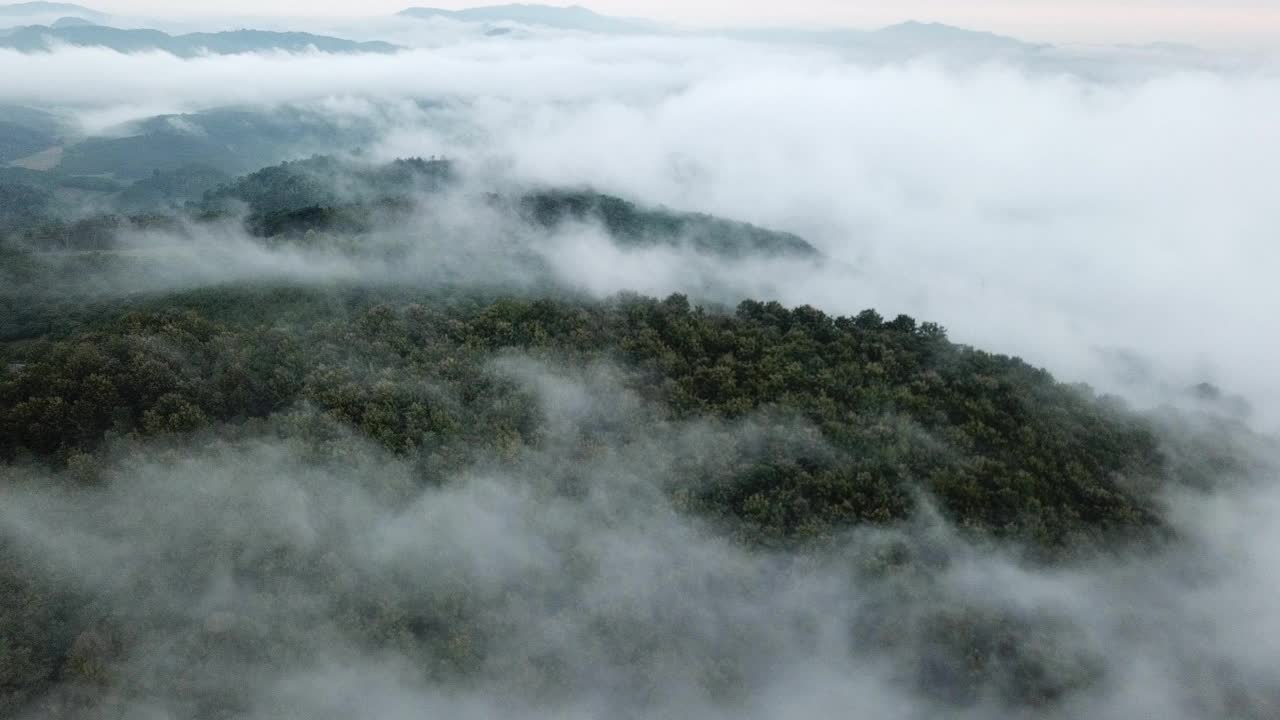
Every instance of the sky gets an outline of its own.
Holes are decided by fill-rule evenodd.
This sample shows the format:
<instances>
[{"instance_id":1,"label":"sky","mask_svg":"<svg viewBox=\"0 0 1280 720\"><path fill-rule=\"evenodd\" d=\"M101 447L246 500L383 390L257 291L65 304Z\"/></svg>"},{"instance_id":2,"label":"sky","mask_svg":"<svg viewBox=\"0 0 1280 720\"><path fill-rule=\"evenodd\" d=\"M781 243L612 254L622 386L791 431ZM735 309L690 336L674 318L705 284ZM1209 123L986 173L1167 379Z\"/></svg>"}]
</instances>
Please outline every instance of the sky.
<instances>
[{"instance_id":1,"label":"sky","mask_svg":"<svg viewBox=\"0 0 1280 720\"><path fill-rule=\"evenodd\" d=\"M790 0L784 3L761 0L591 0L582 3L597 11L695 25L723 25L876 26L911 19L945 22L1018 35L1031 40L1062 42L1143 42L1159 40L1188 41L1214 45L1280 46L1280 3L1275 0L896 0L890 3L855 0ZM500 2L385 0L221 0L217 3L167 0L102 0L91 4L105 11L126 14L158 14L353 15L392 13L412 5L456 8ZM568 4L551 0L547 4Z\"/></svg>"}]
</instances>

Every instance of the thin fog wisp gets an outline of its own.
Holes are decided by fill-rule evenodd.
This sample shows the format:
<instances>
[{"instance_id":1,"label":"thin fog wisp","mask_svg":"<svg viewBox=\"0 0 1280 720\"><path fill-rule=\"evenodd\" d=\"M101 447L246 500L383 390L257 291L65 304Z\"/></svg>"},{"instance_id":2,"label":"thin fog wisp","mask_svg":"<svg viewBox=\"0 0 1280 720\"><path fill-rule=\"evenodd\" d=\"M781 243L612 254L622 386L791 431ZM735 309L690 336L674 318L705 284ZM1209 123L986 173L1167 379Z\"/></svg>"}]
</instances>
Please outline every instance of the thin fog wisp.
<instances>
[{"instance_id":1,"label":"thin fog wisp","mask_svg":"<svg viewBox=\"0 0 1280 720\"><path fill-rule=\"evenodd\" d=\"M1174 718L1206 717L1226 712L1265 718L1278 699L1265 627L1278 621L1269 566L1275 484L1203 500L1179 495L1175 525L1188 544L1133 564L1125 557L1039 570L1014 556L963 540L932 511L898 530L853 532L808 559L744 550L678 511L672 495L694 468L715 473L727 447L740 452L767 445L812 453L814 429L761 416L732 424L636 423L661 414L624 388L608 365L568 374L536 361L512 356L491 371L522 388L546 424L542 447L482 459L438 488L417 490L412 466L347 433L334 433L322 453L339 461L324 464L294 438L208 439L197 446L151 450L108 465L92 489L67 492L31 471L7 471L2 524L11 559L36 563L50 579L93 597L98 624L75 640L87 684L105 655L126 679L126 699L100 712L196 714L200 703L223 697L248 717L331 717L375 707L377 714L447 712L471 716L653 714L768 717L800 708L817 715L847 711L922 718L958 704L965 716L1019 715L1029 690L1064 698L1049 715L1121 717L1139 708L1160 707ZM953 636L967 621L994 635L993 657L973 668ZM375 647L379 622L394 627L407 619L409 636ZM49 703L75 703L80 687L68 681ZM319 421L305 412L279 422L297 429ZM426 646L446 659L415 655Z\"/></svg>"}]
</instances>

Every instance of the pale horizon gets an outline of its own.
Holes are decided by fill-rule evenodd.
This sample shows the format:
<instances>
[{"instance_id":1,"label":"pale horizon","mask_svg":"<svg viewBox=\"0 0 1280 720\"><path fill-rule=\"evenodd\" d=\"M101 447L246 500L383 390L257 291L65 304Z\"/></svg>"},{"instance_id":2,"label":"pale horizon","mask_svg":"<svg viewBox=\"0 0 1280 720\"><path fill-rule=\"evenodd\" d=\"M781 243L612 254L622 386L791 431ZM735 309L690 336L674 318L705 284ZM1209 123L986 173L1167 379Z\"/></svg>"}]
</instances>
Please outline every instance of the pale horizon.
<instances>
[{"instance_id":1,"label":"pale horizon","mask_svg":"<svg viewBox=\"0 0 1280 720\"><path fill-rule=\"evenodd\" d=\"M986 0L961 6L941 0L904 0L891 4L829 0L798 0L784 4L722 0L594 0L564 3L552 0L543 4L564 6L580 5L602 14L645 18L672 24L707 27L768 26L818 28L872 28L910 20L944 23L1016 36L1031 41L1073 43L1189 42L1218 47L1280 47L1280 5L1263 0L1123 0L1114 3L1101 0ZM88 7L117 15L170 16L347 17L389 15L414 5L454 9L504 3L445 0L418 2L411 0L329 0L315 3L298 0L230 0L219 4L216 11L191 7L193 3L163 2L156 0L103 0L83 3Z\"/></svg>"}]
</instances>

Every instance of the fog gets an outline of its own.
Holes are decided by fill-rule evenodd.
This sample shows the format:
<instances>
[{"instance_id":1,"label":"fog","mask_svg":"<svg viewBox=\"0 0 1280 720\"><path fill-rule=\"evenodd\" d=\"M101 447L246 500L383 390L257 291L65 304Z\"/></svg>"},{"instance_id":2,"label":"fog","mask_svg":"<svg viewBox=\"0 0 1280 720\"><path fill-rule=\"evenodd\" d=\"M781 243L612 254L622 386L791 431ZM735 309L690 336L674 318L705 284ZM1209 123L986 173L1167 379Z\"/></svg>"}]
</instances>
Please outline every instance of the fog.
<instances>
[{"instance_id":1,"label":"fog","mask_svg":"<svg viewBox=\"0 0 1280 720\"><path fill-rule=\"evenodd\" d=\"M11 554L61 585L100 599L94 611L122 625L143 617L164 627L128 639L90 638L84 656L121 661L131 692L87 716L196 717L189 697L210 692L247 718L788 717L1268 718L1280 714L1280 486L1273 434L1280 431L1280 379L1275 374L1279 206L1272 195L1280 158L1280 76L1269 62L1179 60L1143 51L1041 57L870 59L829 48L760 45L713 38L605 38L549 32L500 41L441 25L412 49L388 57L268 54L193 58L66 48L42 56L0 52L0 102L50 106L87 134L129 134L129 122L161 113L291 104L378 129L359 161L442 155L455 163L462 180L447 192L418 192L409 214L380 223L360 244L274 245L249 236L240 219L121 236L122 251L159 270L90 279L119 294L259 280L563 290L602 299L629 290L728 305L753 297L852 315L865 308L942 323L955 341L1010 354L1149 408L1181 401L1187 388L1206 381L1246 399L1253 411L1240 435L1252 472L1210 489L1167 488L1160 498L1176 543L1043 565L1015 546L982 543L923 507L909 524L848 532L810 555L748 549L682 509L676 488L692 467L717 467L754 448L821 445L820 433L800 421L759 415L737 422L668 422L626 387L609 364L569 371L551 358L507 357L486 369L535 398L546 435L513 456L484 457L437 487L417 487L414 466L335 426L324 458L299 439L304 428L333 422L306 406L242 432L227 428L172 445L117 438L97 485L68 492L57 472L25 465L0 469L0 535ZM621 248L595 223L535 228L485 197L584 186L644 204L721 216L801 235L824 259L715 258L681 246ZM368 648L344 626L370 587L386 600L385 617L412 617L433 648L475 671L456 678L397 638ZM1034 628L1029 639L989 649L996 660L976 670L955 655L961 620L987 628ZM74 706L82 689L64 685L26 717ZM1053 702L1033 711L1016 688L1031 685Z\"/></svg>"},{"instance_id":2,"label":"fog","mask_svg":"<svg viewBox=\"0 0 1280 720\"><path fill-rule=\"evenodd\" d=\"M299 103L384 128L372 156L446 155L492 183L591 186L641 202L707 212L799 233L839 262L839 268L801 282L776 283L778 299L844 313L871 307L941 322L961 341L1021 355L1062 375L1132 395L1209 381L1254 398L1273 427L1280 388L1261 360L1280 353L1275 335L1264 331L1275 298L1270 273L1280 259L1270 231L1280 213L1267 192L1280 152L1269 118L1280 108L1280 83L1268 63L1214 71L1157 65L1118 80L1074 75L1072 63L953 62L941 57L886 64L856 62L830 50L773 47L707 39L573 37L550 33L525 41L468 41L391 56L238 56L195 59L71 48L49 55L3 55L0 100L60 105L99 133L131 117L237 104ZM636 278L654 291L679 290L682 280L644 269L633 278L583 278L596 291L628 289ZM1111 64L1132 69L1144 60L1120 56Z\"/></svg>"},{"instance_id":3,"label":"fog","mask_svg":"<svg viewBox=\"0 0 1280 720\"><path fill-rule=\"evenodd\" d=\"M1169 496L1173 526L1186 542L1151 556L1118 555L1047 569L1018 559L1017 553L964 540L928 510L904 528L854 532L808 558L745 550L675 508L669 490L688 482L690 467L713 468L773 437L799 451L818 436L803 425L761 417L734 423L651 423L661 414L628 391L608 365L568 371L514 355L491 367L535 397L547 429L542 447L484 461L435 489L417 490L412 466L336 428L320 455L289 435L327 420L300 410L260 437L206 439L197 446L130 453L107 467L97 487L68 492L8 470L0 530L21 559L99 600L92 607L103 629L76 644L84 663L105 662L121 646L106 627L136 633L118 667L124 693L85 716L187 717L200 712L193 697L222 697L244 717L420 717L423 713L467 717L861 717L1126 717L1155 711L1169 718L1272 717L1280 703L1274 668L1280 619L1274 570L1280 496L1270 478L1207 498L1179 491ZM388 621L409 616L443 653L476 663L472 679L454 678L392 639L386 647L366 647L351 632L349 613L376 595ZM962 655L964 639L948 636L964 622L1031 636L987 649L993 657L972 668ZM78 688L66 685L31 717L75 707ZM1025 710L1029 691L1061 700L1045 709Z\"/></svg>"}]
</instances>

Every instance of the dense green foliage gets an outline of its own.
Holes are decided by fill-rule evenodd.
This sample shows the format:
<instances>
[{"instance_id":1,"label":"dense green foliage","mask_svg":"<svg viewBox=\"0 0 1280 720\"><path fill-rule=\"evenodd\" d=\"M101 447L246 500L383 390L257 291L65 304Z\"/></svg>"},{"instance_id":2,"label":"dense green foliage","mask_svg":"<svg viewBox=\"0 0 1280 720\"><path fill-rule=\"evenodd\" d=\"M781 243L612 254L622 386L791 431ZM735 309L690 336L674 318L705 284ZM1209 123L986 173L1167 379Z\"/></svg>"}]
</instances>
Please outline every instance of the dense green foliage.
<instances>
[{"instance_id":1,"label":"dense green foliage","mask_svg":"<svg viewBox=\"0 0 1280 720\"><path fill-rule=\"evenodd\" d=\"M205 209L219 209L234 201L247 205L252 217L263 217L270 214L389 200L405 201L419 193L440 191L452 178L452 167L447 161L415 159L401 159L385 165L357 166L329 156L316 156L309 159L284 163L257 171L209 193L204 202Z\"/></svg>"},{"instance_id":2,"label":"dense green foliage","mask_svg":"<svg viewBox=\"0 0 1280 720\"><path fill-rule=\"evenodd\" d=\"M847 318L747 301L731 311L694 307L681 295L659 300L627 295L606 302L479 296L460 291L226 287L104 304L33 337L0 345L0 456L6 463L54 469L73 496L121 484L158 451L166 464L201 455L203 445L264 440L293 443L319 472L334 472L392 503L487 464L544 478L551 496L580 497L596 482L591 467L630 452L667 471L661 490L674 508L751 548L819 551L856 527L893 525L915 516L926 499L974 539L999 538L1026 544L1047 559L1088 552L1126 537L1147 537L1161 526L1150 489L1161 476L1193 480L1201 469L1163 451L1168 429L1016 360L952 344L938 326L869 312ZM219 561L201 543L227 548L238 577L286 600L300 587L331 595L345 635L372 651L395 647L437 682L494 672L545 693L565 682L551 663L502 654L502 599L461 578L437 587L388 585L360 567L366 559L315 555L309 547L238 548L226 527L197 523L182 532L196 534L115 591L132 598L177 591ZM234 614L200 615L195 626L177 609L139 608L109 596L81 597L28 572L21 558L0 554L1 623L7 643L0 652L0 707L18 708L62 677L80 688L60 713L94 701L101 687L126 696L173 692L116 665L135 648L184 638L166 651L185 664L206 657L267 664L307 655L307 624L330 621L319 609L283 611L270 628L255 628ZM1097 680L1093 659L1055 649L1067 631L1049 619L958 608L929 610L909 636L860 625L860 641L888 648L925 641L932 650L916 669L921 690L940 702L962 706L993 690L1015 708L1052 703ZM566 436L526 384L514 382L508 364L525 361L569 373L600 374L618 406L596 408ZM603 625L595 630L611 658L626 658L638 689L660 675L661 659L677 636L647 639L645 628ZM858 561L869 577L926 578L931 559L906 545L870 548ZM742 657L706 660L698 682L727 693L747 682ZM196 684L175 695L194 703L191 716L216 716L242 701ZM352 436L398 459L408 474L366 468ZM520 589L554 604L567 577ZM156 487L164 503L184 503L179 488ZM912 579L903 608L925 591ZM141 466L121 474L121 456Z\"/></svg>"},{"instance_id":3,"label":"dense green foliage","mask_svg":"<svg viewBox=\"0 0 1280 720\"><path fill-rule=\"evenodd\" d=\"M281 301L250 292L170 300L168 310L131 313L90 332L8 349L9 370L0 383L0 404L10 409L0 427L0 455L56 461L97 450L108 435L188 433L214 424L266 417L308 401L397 452L440 452L463 459L493 450L492 442L537 443L536 427L485 369L492 359L512 350L572 359L573 364L612 360L626 368L627 386L675 420L698 418L743 419L760 413L798 419L818 430L822 442L796 453L744 464L729 474L683 488L687 501L761 542L827 535L860 522L902 519L915 504L914 491L925 488L960 525L1058 548L1090 535L1154 525L1152 508L1126 488L1164 471L1153 427L1018 361L950 345L940 328L903 317L886 323L873 313L834 319L812 309L787 310L775 304L745 303L731 316L692 308L678 295L663 302L629 298L603 305L516 300L454 305L355 305L349 323L311 319L287 333L268 322L244 322ZM462 404L450 410L405 389L418 384L447 389ZM353 367L381 368L389 384L360 382Z\"/></svg>"},{"instance_id":4,"label":"dense green foliage","mask_svg":"<svg viewBox=\"0 0 1280 720\"><path fill-rule=\"evenodd\" d=\"M40 222L45 218L53 200L51 194L41 189L26 184L0 184L0 227L11 228L29 227Z\"/></svg>"},{"instance_id":5,"label":"dense green foliage","mask_svg":"<svg viewBox=\"0 0 1280 720\"><path fill-rule=\"evenodd\" d=\"M167 172L155 170L151 177L139 180L119 194L118 203L123 209L139 211L180 208L200 199L210 192L228 183L232 179L228 174L212 167L197 164L184 166Z\"/></svg>"},{"instance_id":6,"label":"dense green foliage","mask_svg":"<svg viewBox=\"0 0 1280 720\"><path fill-rule=\"evenodd\" d=\"M202 157L227 155L210 135L259 119L229 112L166 118L148 122L149 134L109 140L91 140L72 147L57 173L9 170L10 182L0 182L0 237L37 250L97 251L110 249L115 232L178 226L181 222L216 223L243 216L245 229L255 237L301 240L311 232L347 238L402 224L410 211L461 187L454 165L447 160L412 158L377 165L325 156L285 162L231 180L221 169L200 164ZM661 208L644 208L614 196L588 191L535 190L511 198L492 194L477 199L496 211L508 214L544 231L554 231L567 221L598 223L618 247L632 249L666 246L730 260L782 257L817 260L819 252L798 236L704 215ZM87 192L117 212L74 216L55 202L58 193ZM108 178L72 174L112 166L128 177L158 163L169 169L158 170L122 189ZM199 122L204 129L197 137L172 128L174 123ZM152 162L153 152L142 147L164 137L163 161ZM195 149L190 155L167 143Z\"/></svg>"},{"instance_id":7,"label":"dense green foliage","mask_svg":"<svg viewBox=\"0 0 1280 720\"><path fill-rule=\"evenodd\" d=\"M816 257L817 251L804 240L791 234L769 231L742 223L728 221L701 214L677 213L665 210L642 209L620 198L589 192L546 191L530 194L521 199L522 210L534 221L548 227L554 227L567 220L600 222L612 236L628 246L648 246L671 243L674 239L700 252L730 257L790 255L804 257Z\"/></svg>"}]
</instances>

